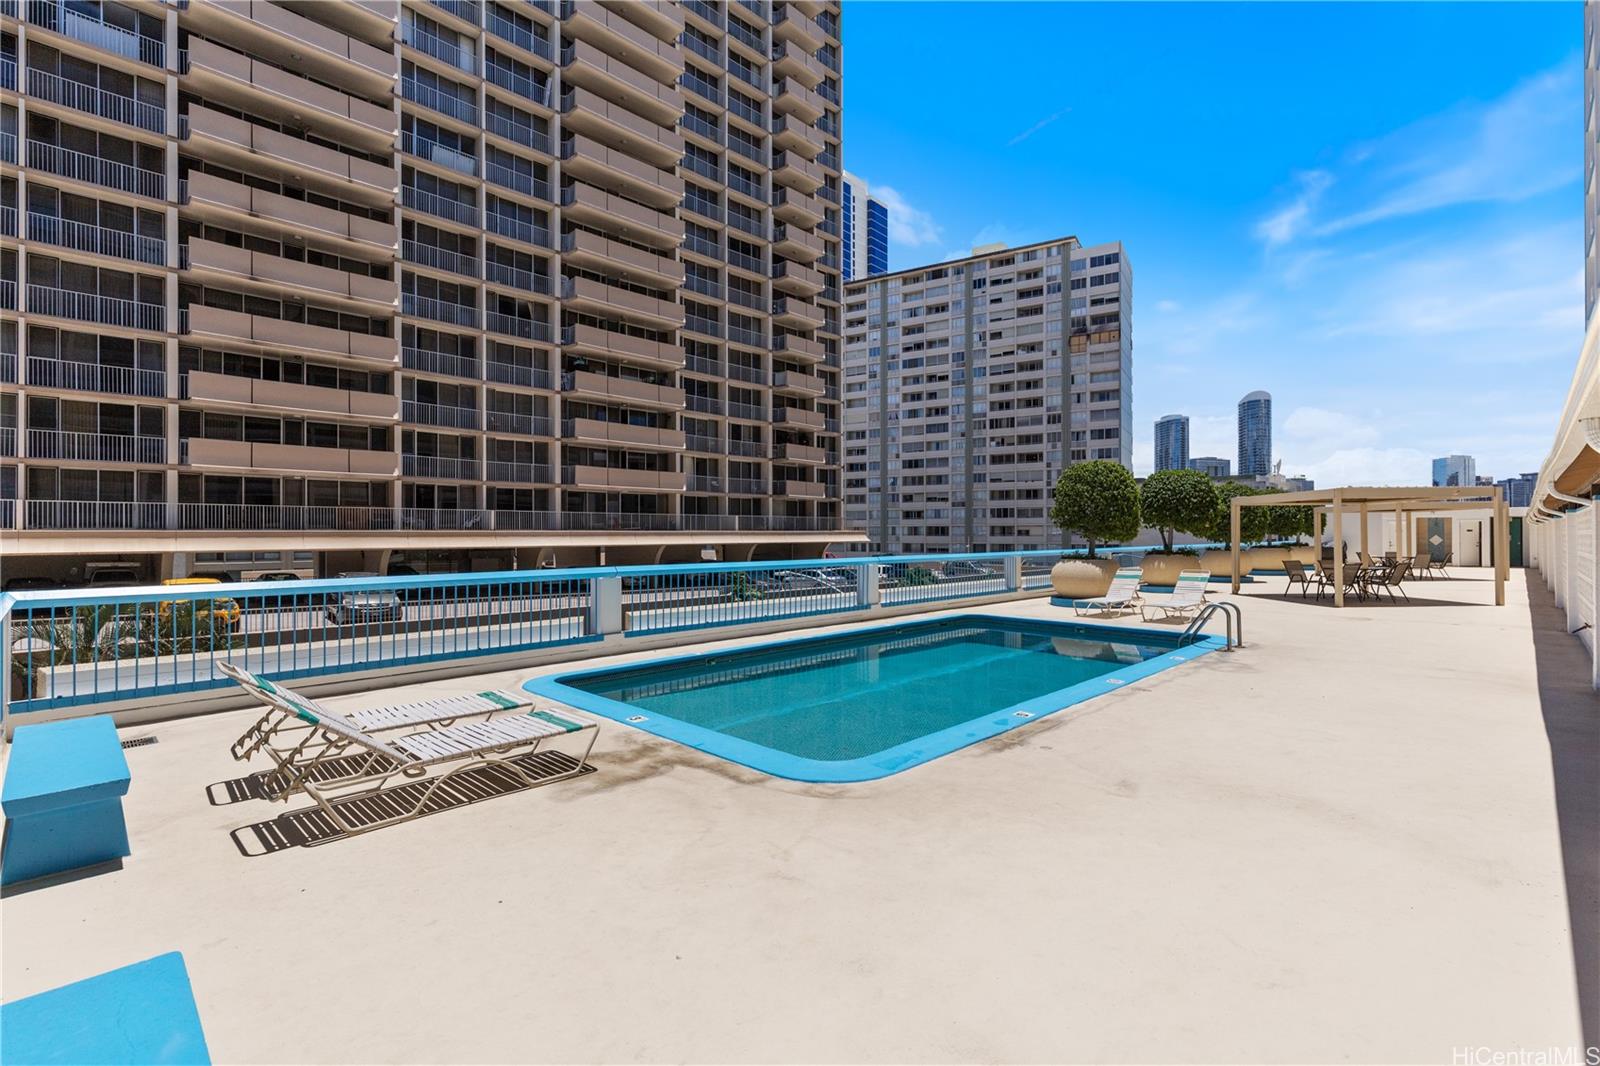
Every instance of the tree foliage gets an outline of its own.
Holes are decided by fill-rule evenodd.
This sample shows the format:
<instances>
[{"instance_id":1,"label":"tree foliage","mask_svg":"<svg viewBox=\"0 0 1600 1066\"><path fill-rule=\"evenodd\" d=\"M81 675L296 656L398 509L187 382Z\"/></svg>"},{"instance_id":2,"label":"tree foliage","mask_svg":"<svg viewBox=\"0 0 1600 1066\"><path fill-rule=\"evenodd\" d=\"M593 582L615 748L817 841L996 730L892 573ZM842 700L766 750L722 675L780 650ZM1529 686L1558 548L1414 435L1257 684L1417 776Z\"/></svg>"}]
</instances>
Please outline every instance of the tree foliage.
<instances>
[{"instance_id":1,"label":"tree foliage","mask_svg":"<svg viewBox=\"0 0 1600 1066\"><path fill-rule=\"evenodd\" d=\"M1172 553L1175 531L1203 536L1209 532L1215 520L1219 497L1209 477L1197 470L1173 469L1156 472L1147 477L1140 488L1139 499L1143 522L1158 528L1165 553Z\"/></svg>"},{"instance_id":2,"label":"tree foliage","mask_svg":"<svg viewBox=\"0 0 1600 1066\"><path fill-rule=\"evenodd\" d=\"M1076 533L1088 541L1088 555L1094 557L1097 544L1129 540L1136 536L1141 524L1138 486L1130 472L1119 464L1108 460L1095 460L1071 465L1062 472L1055 486L1051 517L1055 524L1069 534Z\"/></svg>"},{"instance_id":3,"label":"tree foliage","mask_svg":"<svg viewBox=\"0 0 1600 1066\"><path fill-rule=\"evenodd\" d=\"M1218 506L1215 515L1215 521L1210 532L1210 539L1225 545L1231 545L1231 502L1235 497L1261 495L1263 491L1242 483L1227 481L1217 487ZM1241 507L1241 543L1250 543L1263 540L1267 534L1270 508L1258 507Z\"/></svg>"}]
</instances>

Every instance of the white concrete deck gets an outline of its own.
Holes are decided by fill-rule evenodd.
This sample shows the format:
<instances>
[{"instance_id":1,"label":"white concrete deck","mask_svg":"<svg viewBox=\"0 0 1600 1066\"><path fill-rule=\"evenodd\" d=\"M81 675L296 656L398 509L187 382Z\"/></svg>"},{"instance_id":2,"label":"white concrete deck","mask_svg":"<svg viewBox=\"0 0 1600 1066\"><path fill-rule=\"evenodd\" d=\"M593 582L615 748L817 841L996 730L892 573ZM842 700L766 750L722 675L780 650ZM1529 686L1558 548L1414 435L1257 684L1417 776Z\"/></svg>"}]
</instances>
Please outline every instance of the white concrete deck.
<instances>
[{"instance_id":1,"label":"white concrete deck","mask_svg":"<svg viewBox=\"0 0 1600 1066\"><path fill-rule=\"evenodd\" d=\"M1213 655L877 783L823 787L780 781L608 722L586 778L496 798L351 839L244 858L229 831L283 812L260 799L213 807L205 786L241 775L226 750L250 711L130 729L160 742L127 752L135 780L126 804L134 853L122 869L10 896L1 905L0 981L9 1000L173 949L184 951L216 1062L893 1061L1451 1062L1455 1048L1576 1048L1582 1041L1568 895L1595 883L1565 871L1547 719L1557 703L1581 740L1595 719L1585 674L1569 686L1541 587L1531 609L1521 570L1497 610L1487 569L1460 581L1412 584L1413 605L1330 607L1277 599L1280 580L1245 587L1246 650ZM1564 812L1569 859L1594 843L1591 814ZM1040 599L983 610L1061 619ZM329 700L336 707L400 700L393 691ZM530 675L505 672L481 680L511 686ZM403 691L460 691L460 680Z\"/></svg>"}]
</instances>

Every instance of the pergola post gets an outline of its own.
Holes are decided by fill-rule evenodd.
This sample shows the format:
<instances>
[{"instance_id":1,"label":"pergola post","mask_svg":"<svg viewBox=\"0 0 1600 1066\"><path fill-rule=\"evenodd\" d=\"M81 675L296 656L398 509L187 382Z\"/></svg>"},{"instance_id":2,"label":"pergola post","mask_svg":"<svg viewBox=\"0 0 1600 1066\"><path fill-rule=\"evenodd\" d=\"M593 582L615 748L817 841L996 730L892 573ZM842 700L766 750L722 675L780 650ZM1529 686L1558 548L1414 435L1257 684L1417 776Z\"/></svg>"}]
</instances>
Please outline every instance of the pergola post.
<instances>
[{"instance_id":1,"label":"pergola post","mask_svg":"<svg viewBox=\"0 0 1600 1066\"><path fill-rule=\"evenodd\" d=\"M1405 557L1405 551L1403 542L1404 534L1404 513L1403 508L1397 505L1394 512L1395 526L1394 540L1395 548L1395 556L1397 561Z\"/></svg>"},{"instance_id":2,"label":"pergola post","mask_svg":"<svg viewBox=\"0 0 1600 1066\"><path fill-rule=\"evenodd\" d=\"M1343 495L1341 491L1335 491L1332 504L1330 517L1333 530L1333 553L1334 603L1337 608L1344 607L1344 583L1343 532Z\"/></svg>"},{"instance_id":3,"label":"pergola post","mask_svg":"<svg viewBox=\"0 0 1600 1066\"><path fill-rule=\"evenodd\" d=\"M1359 538L1360 563L1364 566L1370 557L1369 544L1369 515L1368 504L1364 501L1359 504L1360 529Z\"/></svg>"},{"instance_id":4,"label":"pergola post","mask_svg":"<svg viewBox=\"0 0 1600 1066\"><path fill-rule=\"evenodd\" d=\"M1240 548L1241 508L1240 497L1236 496L1230 500L1230 552L1231 590L1236 596L1240 590L1241 575L1240 570Z\"/></svg>"},{"instance_id":5,"label":"pergola post","mask_svg":"<svg viewBox=\"0 0 1600 1066\"><path fill-rule=\"evenodd\" d=\"M1495 567L1495 604L1502 607L1505 603L1505 586L1509 573L1509 509L1506 505L1503 490L1497 485L1493 490L1493 511Z\"/></svg>"}]
</instances>

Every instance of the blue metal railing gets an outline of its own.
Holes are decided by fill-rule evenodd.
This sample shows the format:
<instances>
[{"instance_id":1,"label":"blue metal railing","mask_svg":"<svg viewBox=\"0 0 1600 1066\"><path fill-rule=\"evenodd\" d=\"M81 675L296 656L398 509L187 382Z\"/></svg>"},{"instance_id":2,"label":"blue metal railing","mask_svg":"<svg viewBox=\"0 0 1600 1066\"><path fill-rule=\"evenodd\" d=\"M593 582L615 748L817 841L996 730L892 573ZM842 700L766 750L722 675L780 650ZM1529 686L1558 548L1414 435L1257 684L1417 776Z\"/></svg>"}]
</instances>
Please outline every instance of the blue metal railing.
<instances>
[{"instance_id":1,"label":"blue metal railing","mask_svg":"<svg viewBox=\"0 0 1600 1066\"><path fill-rule=\"evenodd\" d=\"M1053 562L1084 549L1015 552L876 556L790 561L529 570L508 572L38 591L0 594L0 631L5 635L7 714L154 697L231 685L215 667L228 661L269 677L295 678L432 663L601 640L792 620L815 616L1046 592ZM1101 549L1107 555L1149 552L1150 546Z\"/></svg>"}]
</instances>

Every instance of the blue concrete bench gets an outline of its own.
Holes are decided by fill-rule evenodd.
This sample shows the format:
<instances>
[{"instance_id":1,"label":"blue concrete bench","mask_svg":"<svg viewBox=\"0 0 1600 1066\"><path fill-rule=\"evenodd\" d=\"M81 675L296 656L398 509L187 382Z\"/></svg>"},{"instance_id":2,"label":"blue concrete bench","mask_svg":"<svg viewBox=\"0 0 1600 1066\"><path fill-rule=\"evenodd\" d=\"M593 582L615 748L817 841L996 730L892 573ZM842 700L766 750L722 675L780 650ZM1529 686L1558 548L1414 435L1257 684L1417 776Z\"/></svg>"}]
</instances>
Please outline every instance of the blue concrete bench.
<instances>
[{"instance_id":1,"label":"blue concrete bench","mask_svg":"<svg viewBox=\"0 0 1600 1066\"><path fill-rule=\"evenodd\" d=\"M0 1006L0 1060L11 1066L118 1064L207 1064L211 1061L182 954L173 952Z\"/></svg>"},{"instance_id":2,"label":"blue concrete bench","mask_svg":"<svg viewBox=\"0 0 1600 1066\"><path fill-rule=\"evenodd\" d=\"M111 717L95 717L21 726L14 731L0 802L7 820L3 855L0 859L0 886L120 859L131 854L121 805L130 783L129 770Z\"/></svg>"}]
</instances>

